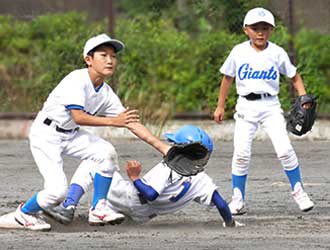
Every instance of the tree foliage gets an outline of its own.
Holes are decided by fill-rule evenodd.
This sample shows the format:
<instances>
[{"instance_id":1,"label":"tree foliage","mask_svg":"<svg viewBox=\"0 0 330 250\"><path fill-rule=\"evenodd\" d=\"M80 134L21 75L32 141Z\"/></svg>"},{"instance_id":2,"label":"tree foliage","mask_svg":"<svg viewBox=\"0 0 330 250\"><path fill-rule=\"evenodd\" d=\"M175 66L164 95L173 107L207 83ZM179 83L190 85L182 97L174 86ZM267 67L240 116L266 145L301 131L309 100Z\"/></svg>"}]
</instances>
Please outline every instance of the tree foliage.
<instances>
[{"instance_id":1,"label":"tree foliage","mask_svg":"<svg viewBox=\"0 0 330 250\"><path fill-rule=\"evenodd\" d=\"M126 49L119 53L119 63L114 80L108 79L111 84L116 83L116 90L125 104L140 109L145 120L162 123L176 112L199 111L212 113L215 108L221 76L219 72L220 67L234 45L247 39L242 32L232 32L229 24L219 21L221 16L217 17L204 13L211 13L216 3L240 3L240 1L182 1L182 3L194 5L192 16L190 26L185 28L181 21L172 16L173 5L181 1L158 1L154 0L142 1L144 6L138 6L134 1L122 0L135 6L126 5L126 8L150 8L155 10L150 13L133 15L129 13L118 16L116 30L117 38L124 41ZM104 32L107 25L106 20L91 23L85 14L72 12L64 14L52 14L40 16L31 21L18 21L9 16L0 16L0 47L2 54L0 61L0 111L38 111L50 92L64 76L74 69L84 67L82 52L85 41L91 36ZM320 111L330 113L329 96L330 60L328 60L329 50L329 36L307 30L303 30L294 37L290 37L285 26L278 24L271 37L272 41L287 49L291 38L297 50L298 67L305 81L308 91L318 97ZM280 96L284 109L288 108L292 101L287 90L290 81L283 77ZM232 117L237 95L233 85L227 101L227 116ZM181 7L180 13L185 13L187 7ZM208 7L203 6L201 2L208 2ZM121 11L126 9L122 6Z\"/></svg>"}]
</instances>

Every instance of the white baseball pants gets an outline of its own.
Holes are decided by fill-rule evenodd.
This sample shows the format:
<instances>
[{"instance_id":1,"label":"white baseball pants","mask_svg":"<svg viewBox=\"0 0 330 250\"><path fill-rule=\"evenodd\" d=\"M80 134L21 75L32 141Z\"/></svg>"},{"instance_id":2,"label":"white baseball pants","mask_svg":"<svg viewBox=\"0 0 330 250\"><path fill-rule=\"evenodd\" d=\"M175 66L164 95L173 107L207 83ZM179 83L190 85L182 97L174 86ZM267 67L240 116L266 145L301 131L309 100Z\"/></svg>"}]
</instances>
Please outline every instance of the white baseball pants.
<instances>
[{"instance_id":1,"label":"white baseball pants","mask_svg":"<svg viewBox=\"0 0 330 250\"><path fill-rule=\"evenodd\" d=\"M232 174L239 176L246 175L248 174L248 169L251 157L251 146L256 132L259 126L265 131L271 140L278 158L285 170L290 170L296 168L298 165L298 160L287 133L285 120L283 114L283 110L281 109L278 97L269 97L258 100L249 101L242 97L239 97L236 107L235 119L234 152L232 162Z\"/></svg>"},{"instance_id":2,"label":"white baseball pants","mask_svg":"<svg viewBox=\"0 0 330 250\"><path fill-rule=\"evenodd\" d=\"M63 169L63 155L74 157L82 160L82 165L94 166L96 172L107 177L111 177L114 171L119 169L117 154L112 144L98 137L83 130L67 133L57 132L55 128L55 124L46 125L43 121L47 118L44 114L40 112L32 125L29 137L31 151L35 161L44 180L44 189L37 194L37 201L40 206L44 208L62 201L66 196L68 185L66 176Z\"/></svg>"}]
</instances>

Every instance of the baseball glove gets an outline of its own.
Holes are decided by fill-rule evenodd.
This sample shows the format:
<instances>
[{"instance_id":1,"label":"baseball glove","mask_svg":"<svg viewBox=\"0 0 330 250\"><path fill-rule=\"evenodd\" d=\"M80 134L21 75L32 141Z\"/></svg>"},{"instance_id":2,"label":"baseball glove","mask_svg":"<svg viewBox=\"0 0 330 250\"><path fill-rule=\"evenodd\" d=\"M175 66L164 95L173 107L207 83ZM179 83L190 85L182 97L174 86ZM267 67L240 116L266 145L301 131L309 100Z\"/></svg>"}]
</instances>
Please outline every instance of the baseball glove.
<instances>
[{"instance_id":1,"label":"baseball glove","mask_svg":"<svg viewBox=\"0 0 330 250\"><path fill-rule=\"evenodd\" d=\"M210 156L210 154L208 150L205 146L198 142L186 144L176 144L171 147L168 152L163 158L166 165L179 174L183 176L190 176L195 175L204 170Z\"/></svg>"},{"instance_id":2,"label":"baseball glove","mask_svg":"<svg viewBox=\"0 0 330 250\"><path fill-rule=\"evenodd\" d=\"M287 123L287 130L292 133L299 136L303 135L309 131L311 130L316 118L316 107L317 103L315 97L311 95L302 95L297 98L293 107L286 117Z\"/></svg>"}]
</instances>

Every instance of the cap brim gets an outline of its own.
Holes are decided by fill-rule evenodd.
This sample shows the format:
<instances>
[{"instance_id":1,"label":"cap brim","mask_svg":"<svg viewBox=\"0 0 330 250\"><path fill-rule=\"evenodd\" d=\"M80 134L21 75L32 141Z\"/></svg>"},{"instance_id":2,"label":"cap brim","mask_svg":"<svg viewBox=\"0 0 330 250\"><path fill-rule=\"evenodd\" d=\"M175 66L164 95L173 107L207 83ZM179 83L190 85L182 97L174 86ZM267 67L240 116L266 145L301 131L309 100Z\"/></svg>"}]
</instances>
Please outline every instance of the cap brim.
<instances>
[{"instance_id":1,"label":"cap brim","mask_svg":"<svg viewBox=\"0 0 330 250\"><path fill-rule=\"evenodd\" d=\"M117 52L118 52L124 49L124 45L121 41L114 39L112 39L112 40L99 45L99 46L105 44L109 44L114 47L116 53Z\"/></svg>"},{"instance_id":2,"label":"cap brim","mask_svg":"<svg viewBox=\"0 0 330 250\"><path fill-rule=\"evenodd\" d=\"M83 56L85 57L87 56L89 52L96 49L97 47L108 44L112 46L114 49L116 53L124 49L124 43L121 42L121 41L114 39L110 39L112 40L105 41L96 45L92 46L92 47L87 49L86 52L84 49Z\"/></svg>"},{"instance_id":3,"label":"cap brim","mask_svg":"<svg viewBox=\"0 0 330 250\"><path fill-rule=\"evenodd\" d=\"M266 23L274 27L276 26L272 23L264 20L259 20L252 22L248 23L244 23L244 27L248 25L253 25L259 23Z\"/></svg>"}]
</instances>

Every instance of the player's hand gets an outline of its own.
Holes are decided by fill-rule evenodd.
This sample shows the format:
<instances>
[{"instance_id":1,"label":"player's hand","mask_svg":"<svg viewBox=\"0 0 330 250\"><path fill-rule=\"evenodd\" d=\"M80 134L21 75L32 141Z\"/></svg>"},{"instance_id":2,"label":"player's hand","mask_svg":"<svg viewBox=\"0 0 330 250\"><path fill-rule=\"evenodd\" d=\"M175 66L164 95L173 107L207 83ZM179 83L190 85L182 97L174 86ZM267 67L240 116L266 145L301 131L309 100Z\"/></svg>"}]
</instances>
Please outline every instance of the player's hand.
<instances>
[{"instance_id":1,"label":"player's hand","mask_svg":"<svg viewBox=\"0 0 330 250\"><path fill-rule=\"evenodd\" d=\"M230 223L227 223L223 222L223 227L226 227L224 228L229 227L243 227L246 225L235 220L233 220L233 222L229 224Z\"/></svg>"},{"instance_id":2,"label":"player's hand","mask_svg":"<svg viewBox=\"0 0 330 250\"><path fill-rule=\"evenodd\" d=\"M126 169L127 175L132 181L134 181L139 178L141 172L142 166L141 168L141 163L135 160L131 160L127 161Z\"/></svg>"},{"instance_id":3,"label":"player's hand","mask_svg":"<svg viewBox=\"0 0 330 250\"><path fill-rule=\"evenodd\" d=\"M215 111L214 112L214 119L217 123L221 123L223 121L225 113L224 108L220 107L217 107Z\"/></svg>"},{"instance_id":4,"label":"player's hand","mask_svg":"<svg viewBox=\"0 0 330 250\"><path fill-rule=\"evenodd\" d=\"M126 107L125 111L121 112L116 118L117 118L116 124L117 122L117 126L123 127L130 123L140 122L139 121L139 117L138 110L127 108Z\"/></svg>"},{"instance_id":5,"label":"player's hand","mask_svg":"<svg viewBox=\"0 0 330 250\"><path fill-rule=\"evenodd\" d=\"M304 109L309 109L314 105L311 103L304 103L303 106Z\"/></svg>"}]
</instances>

